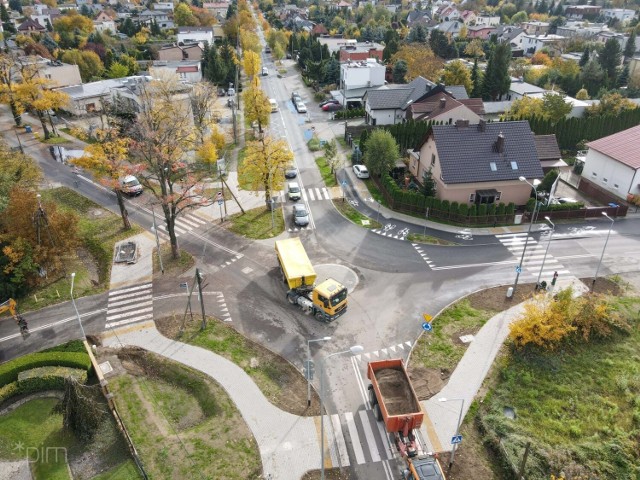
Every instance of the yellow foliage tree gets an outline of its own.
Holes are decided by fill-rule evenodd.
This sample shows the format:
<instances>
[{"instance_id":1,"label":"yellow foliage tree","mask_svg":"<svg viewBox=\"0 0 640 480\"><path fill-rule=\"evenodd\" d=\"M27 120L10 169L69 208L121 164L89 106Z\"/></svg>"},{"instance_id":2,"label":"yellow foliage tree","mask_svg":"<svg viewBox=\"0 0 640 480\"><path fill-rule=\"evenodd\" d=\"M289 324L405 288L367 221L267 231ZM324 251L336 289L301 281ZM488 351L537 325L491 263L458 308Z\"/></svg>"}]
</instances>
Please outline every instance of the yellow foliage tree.
<instances>
[{"instance_id":1,"label":"yellow foliage tree","mask_svg":"<svg viewBox=\"0 0 640 480\"><path fill-rule=\"evenodd\" d=\"M246 75L250 78L253 83L259 73L261 64L260 57L256 52L250 51L244 51L243 58L243 67Z\"/></svg>"},{"instance_id":2,"label":"yellow foliage tree","mask_svg":"<svg viewBox=\"0 0 640 480\"><path fill-rule=\"evenodd\" d=\"M454 60L446 65L442 71L441 79L445 85L463 85L466 91L470 94L473 89L473 83L471 77L471 72L461 60Z\"/></svg>"},{"instance_id":3,"label":"yellow foliage tree","mask_svg":"<svg viewBox=\"0 0 640 480\"><path fill-rule=\"evenodd\" d=\"M419 76L435 82L439 77L439 73L443 66L444 61L436 56L428 46L413 43L404 45L392 56L392 64L399 60L404 60L407 64L407 73L406 77L409 81Z\"/></svg>"},{"instance_id":4,"label":"yellow foliage tree","mask_svg":"<svg viewBox=\"0 0 640 480\"><path fill-rule=\"evenodd\" d=\"M124 229L128 231L131 227L123 196L121 179L127 175L138 172L127 160L130 140L120 136L116 129L106 129L95 132L97 142L87 145L83 156L72 160L73 164L89 170L96 176L103 185L115 191L123 223Z\"/></svg>"},{"instance_id":5,"label":"yellow foliage tree","mask_svg":"<svg viewBox=\"0 0 640 480\"><path fill-rule=\"evenodd\" d=\"M545 116L543 108L544 103L543 99L530 97L527 96L513 101L509 110L504 114L503 119L517 119L539 117Z\"/></svg>"},{"instance_id":6,"label":"yellow foliage tree","mask_svg":"<svg viewBox=\"0 0 640 480\"><path fill-rule=\"evenodd\" d=\"M258 131L262 132L264 127L269 125L271 110L269 100L263 90L252 85L252 86L243 92L244 110L245 121L250 125L257 121L258 127Z\"/></svg>"},{"instance_id":7,"label":"yellow foliage tree","mask_svg":"<svg viewBox=\"0 0 640 480\"><path fill-rule=\"evenodd\" d=\"M61 91L49 90L54 84L50 80L37 76L36 77L28 78L23 77L22 83L18 84L15 89L17 102L21 105L21 110L34 110L40 122L44 133L45 139L49 139L51 135L46 123L45 118L49 111L66 107L70 101L69 95ZM49 116L50 122L54 136L57 133L55 127Z\"/></svg>"},{"instance_id":8,"label":"yellow foliage tree","mask_svg":"<svg viewBox=\"0 0 640 480\"><path fill-rule=\"evenodd\" d=\"M576 331L576 327L572 325L572 320L580 306L573 299L571 288L560 291L555 295L555 300L539 295L524 305L524 312L509 327L509 336L516 348L521 348L531 344L550 350L554 349L571 334Z\"/></svg>"},{"instance_id":9,"label":"yellow foliage tree","mask_svg":"<svg viewBox=\"0 0 640 480\"><path fill-rule=\"evenodd\" d=\"M92 33L95 28L91 19L80 14L75 10L69 10L67 13L56 18L53 23L53 27L55 31L61 34L66 34L71 35L78 31L85 37Z\"/></svg>"},{"instance_id":10,"label":"yellow foliage tree","mask_svg":"<svg viewBox=\"0 0 640 480\"><path fill-rule=\"evenodd\" d=\"M268 205L272 195L272 191L277 191L283 188L285 168L290 165L293 159L293 154L289 148L287 142L281 139L276 139L265 135L260 140L248 142L247 153L239 169L238 175L250 179L250 186L252 190L256 191L264 189L265 193L265 201Z\"/></svg>"}]
</instances>

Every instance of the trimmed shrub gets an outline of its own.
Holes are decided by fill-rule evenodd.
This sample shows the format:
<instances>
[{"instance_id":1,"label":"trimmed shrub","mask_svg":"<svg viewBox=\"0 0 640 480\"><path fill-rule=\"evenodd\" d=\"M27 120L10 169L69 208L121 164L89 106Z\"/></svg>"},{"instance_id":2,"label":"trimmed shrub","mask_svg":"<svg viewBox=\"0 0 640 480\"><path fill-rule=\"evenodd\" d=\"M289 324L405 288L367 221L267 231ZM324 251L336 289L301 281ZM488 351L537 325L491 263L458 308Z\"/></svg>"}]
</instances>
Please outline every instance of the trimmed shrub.
<instances>
[{"instance_id":1,"label":"trimmed shrub","mask_svg":"<svg viewBox=\"0 0 640 480\"><path fill-rule=\"evenodd\" d=\"M483 217L487 215L487 204L480 204L478 208L478 216L482 216Z\"/></svg>"},{"instance_id":2,"label":"trimmed shrub","mask_svg":"<svg viewBox=\"0 0 640 480\"><path fill-rule=\"evenodd\" d=\"M320 139L315 136L309 140L307 144L309 148L309 150L313 152L321 150Z\"/></svg>"},{"instance_id":3,"label":"trimmed shrub","mask_svg":"<svg viewBox=\"0 0 640 480\"><path fill-rule=\"evenodd\" d=\"M496 207L495 203L488 205L488 215L495 215L496 211Z\"/></svg>"},{"instance_id":4,"label":"trimmed shrub","mask_svg":"<svg viewBox=\"0 0 640 480\"><path fill-rule=\"evenodd\" d=\"M474 204L469 207L469 216L472 217L476 217L478 214L477 209L477 205Z\"/></svg>"},{"instance_id":5,"label":"trimmed shrub","mask_svg":"<svg viewBox=\"0 0 640 480\"><path fill-rule=\"evenodd\" d=\"M18 380L18 375L24 371L39 367L50 366L60 366L80 369L90 373L91 363L88 354L76 352L42 352L27 355L1 365L0 366L0 385L4 386L10 383Z\"/></svg>"},{"instance_id":6,"label":"trimmed shrub","mask_svg":"<svg viewBox=\"0 0 640 480\"><path fill-rule=\"evenodd\" d=\"M497 215L504 215L506 211L506 206L502 201L498 206L496 211Z\"/></svg>"},{"instance_id":7,"label":"trimmed shrub","mask_svg":"<svg viewBox=\"0 0 640 480\"><path fill-rule=\"evenodd\" d=\"M444 212L449 212L451 206L449 201L447 200L442 200L441 205L441 210Z\"/></svg>"},{"instance_id":8,"label":"trimmed shrub","mask_svg":"<svg viewBox=\"0 0 640 480\"><path fill-rule=\"evenodd\" d=\"M512 202L511 202L507 205L506 209L506 213L509 215L513 215L515 212L515 204Z\"/></svg>"},{"instance_id":9,"label":"trimmed shrub","mask_svg":"<svg viewBox=\"0 0 640 480\"><path fill-rule=\"evenodd\" d=\"M456 201L452 201L449 210L450 212L455 214L458 213L459 209L459 203Z\"/></svg>"},{"instance_id":10,"label":"trimmed shrub","mask_svg":"<svg viewBox=\"0 0 640 480\"><path fill-rule=\"evenodd\" d=\"M81 383L86 383L87 379L87 371L68 367L52 366L47 366L45 367L39 367L21 372L18 376L18 381L19 383L32 378L39 377L43 378L46 377L63 377L61 378L72 377Z\"/></svg>"},{"instance_id":11,"label":"trimmed shrub","mask_svg":"<svg viewBox=\"0 0 640 480\"><path fill-rule=\"evenodd\" d=\"M458 214L459 214L466 217L467 216L469 212L469 208L468 204L464 203L460 203L458 207Z\"/></svg>"}]
</instances>

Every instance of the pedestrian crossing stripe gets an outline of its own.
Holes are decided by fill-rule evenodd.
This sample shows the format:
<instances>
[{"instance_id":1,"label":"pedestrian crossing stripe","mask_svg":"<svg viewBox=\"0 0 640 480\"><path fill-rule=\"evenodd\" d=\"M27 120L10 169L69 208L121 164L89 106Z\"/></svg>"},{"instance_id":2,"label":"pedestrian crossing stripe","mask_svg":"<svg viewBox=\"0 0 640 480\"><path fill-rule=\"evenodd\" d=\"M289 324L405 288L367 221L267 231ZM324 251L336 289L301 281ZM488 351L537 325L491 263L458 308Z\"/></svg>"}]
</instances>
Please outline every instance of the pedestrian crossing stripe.
<instances>
[{"instance_id":1,"label":"pedestrian crossing stripe","mask_svg":"<svg viewBox=\"0 0 640 480\"><path fill-rule=\"evenodd\" d=\"M495 235L498 240L515 256L522 256L523 251L525 253L522 264L523 268L523 274L541 278L552 276L556 271L559 274L569 274L570 272L556 259L548 253L546 242L540 243L526 233L517 233L513 234L505 234ZM542 274L539 270L543 268ZM526 252L524 251L526 243Z\"/></svg>"},{"instance_id":2,"label":"pedestrian crossing stripe","mask_svg":"<svg viewBox=\"0 0 640 480\"><path fill-rule=\"evenodd\" d=\"M207 222L200 218L194 215L189 214L180 216L175 220L174 229L176 236L182 235L190 231L198 228L206 224ZM161 216L161 220L157 222L158 234L161 237L165 240L169 239L167 227Z\"/></svg>"},{"instance_id":3,"label":"pedestrian crossing stripe","mask_svg":"<svg viewBox=\"0 0 640 480\"><path fill-rule=\"evenodd\" d=\"M435 267L434 263L430 260L426 253L424 253L423 249L423 245L415 243L411 243L414 248L429 267Z\"/></svg>"},{"instance_id":4,"label":"pedestrian crossing stripe","mask_svg":"<svg viewBox=\"0 0 640 480\"><path fill-rule=\"evenodd\" d=\"M106 320L106 328L109 329L153 319L153 308L152 285L150 282L145 284L132 286L110 291L108 295L108 300Z\"/></svg>"}]
</instances>

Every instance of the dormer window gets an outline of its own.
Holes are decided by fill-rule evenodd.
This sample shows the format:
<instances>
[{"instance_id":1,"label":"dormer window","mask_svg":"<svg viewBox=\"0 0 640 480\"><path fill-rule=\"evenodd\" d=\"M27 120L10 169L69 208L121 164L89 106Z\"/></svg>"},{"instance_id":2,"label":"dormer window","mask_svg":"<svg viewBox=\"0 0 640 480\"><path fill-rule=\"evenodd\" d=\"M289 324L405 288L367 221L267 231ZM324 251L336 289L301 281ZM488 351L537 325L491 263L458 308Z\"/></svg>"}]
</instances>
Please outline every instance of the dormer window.
<instances>
[{"instance_id":1,"label":"dormer window","mask_svg":"<svg viewBox=\"0 0 640 480\"><path fill-rule=\"evenodd\" d=\"M497 166L495 162L490 162L490 167L493 172L497 171Z\"/></svg>"},{"instance_id":2,"label":"dormer window","mask_svg":"<svg viewBox=\"0 0 640 480\"><path fill-rule=\"evenodd\" d=\"M510 162L512 170L518 170L518 167L517 162L513 161L511 162Z\"/></svg>"}]
</instances>

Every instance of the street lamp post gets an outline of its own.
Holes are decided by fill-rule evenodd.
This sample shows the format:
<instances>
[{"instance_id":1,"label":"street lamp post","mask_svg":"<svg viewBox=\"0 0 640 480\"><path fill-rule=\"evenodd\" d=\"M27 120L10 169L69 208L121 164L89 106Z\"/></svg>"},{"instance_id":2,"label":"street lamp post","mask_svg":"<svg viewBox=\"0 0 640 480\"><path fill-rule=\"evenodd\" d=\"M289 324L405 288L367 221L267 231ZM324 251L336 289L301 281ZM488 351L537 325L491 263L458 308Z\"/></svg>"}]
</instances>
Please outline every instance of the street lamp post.
<instances>
[{"instance_id":1,"label":"street lamp post","mask_svg":"<svg viewBox=\"0 0 640 480\"><path fill-rule=\"evenodd\" d=\"M324 374L325 362L330 358L335 356L349 353L355 355L362 352L365 349L359 345L354 345L347 350L333 353L328 355L321 359L320 364L320 405L321 427L321 443L320 447L321 451L321 480L325 480L325 460L324 437L324 416L323 412L324 406Z\"/></svg>"},{"instance_id":2,"label":"street lamp post","mask_svg":"<svg viewBox=\"0 0 640 480\"><path fill-rule=\"evenodd\" d=\"M444 398L437 399L441 402L456 401L461 401L461 406L457 423L456 430L454 437L458 437L460 429L464 407L464 398L454 398L452 399ZM449 464L449 468L451 468L453 464L455 455L456 449L458 442L453 443L452 452Z\"/></svg>"},{"instance_id":3,"label":"street lamp post","mask_svg":"<svg viewBox=\"0 0 640 480\"><path fill-rule=\"evenodd\" d=\"M592 284L591 289L593 291L603 259L604 255L609 239L615 220L609 216L606 212L602 212L602 215L609 219L611 222L605 242L603 248L599 262L596 270Z\"/></svg>"},{"instance_id":4,"label":"street lamp post","mask_svg":"<svg viewBox=\"0 0 640 480\"><path fill-rule=\"evenodd\" d=\"M86 335L84 329L82 325L80 316L73 295L74 281L76 273L74 272L72 273L71 274L71 282L70 293L71 299L76 315L78 322L80 326L83 338L83 340L86 339Z\"/></svg>"},{"instance_id":5,"label":"street lamp post","mask_svg":"<svg viewBox=\"0 0 640 480\"><path fill-rule=\"evenodd\" d=\"M311 361L310 344L315 342L330 341L332 337L328 336L324 336L326 337L315 339L311 339L307 340L307 370L306 374L308 387L307 402L309 408L311 404L311 373L310 375L311 367Z\"/></svg>"},{"instance_id":6,"label":"street lamp post","mask_svg":"<svg viewBox=\"0 0 640 480\"><path fill-rule=\"evenodd\" d=\"M548 216L545 216L545 220L551 225L552 229L550 233L550 234L545 252L542 263L537 280L536 284L538 285L540 282L540 280L549 249L553 234L554 234L555 229L555 225L550 219Z\"/></svg>"},{"instance_id":7,"label":"street lamp post","mask_svg":"<svg viewBox=\"0 0 640 480\"><path fill-rule=\"evenodd\" d=\"M534 192L535 203L530 222L524 246L519 265L516 271L516 276L513 288L513 293L515 293L518 283L519 277L521 272L528 243L528 241L531 231L535 215L538 202L537 195L537 187L541 184L540 180L536 179L533 180L533 184L527 181L525 177L521 176L519 180L526 183L531 186Z\"/></svg>"},{"instance_id":8,"label":"street lamp post","mask_svg":"<svg viewBox=\"0 0 640 480\"><path fill-rule=\"evenodd\" d=\"M161 251L158 233L157 228L155 213L153 203L151 203L151 208L152 212L153 222L152 230L154 231L156 242L157 250L157 254L161 271L163 275L164 274L164 270Z\"/></svg>"}]
</instances>

